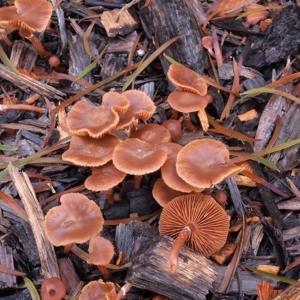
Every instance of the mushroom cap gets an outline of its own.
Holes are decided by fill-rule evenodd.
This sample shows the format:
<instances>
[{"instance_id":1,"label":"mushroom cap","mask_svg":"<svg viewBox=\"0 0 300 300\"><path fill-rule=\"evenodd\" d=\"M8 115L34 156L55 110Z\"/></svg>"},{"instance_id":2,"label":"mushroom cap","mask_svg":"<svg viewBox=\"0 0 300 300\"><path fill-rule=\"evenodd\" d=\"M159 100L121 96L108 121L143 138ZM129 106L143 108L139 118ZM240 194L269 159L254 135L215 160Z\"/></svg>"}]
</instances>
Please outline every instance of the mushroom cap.
<instances>
[{"instance_id":1,"label":"mushroom cap","mask_svg":"<svg viewBox=\"0 0 300 300\"><path fill-rule=\"evenodd\" d=\"M207 85L206 81L202 78L197 76L195 72L188 68L182 65L172 64L171 64L168 71L168 75L167 73L169 79L176 88L181 91L185 91L189 92L203 96L206 95L207 91Z\"/></svg>"},{"instance_id":2,"label":"mushroom cap","mask_svg":"<svg viewBox=\"0 0 300 300\"><path fill-rule=\"evenodd\" d=\"M119 113L123 113L128 108L129 104L128 100L117 93L110 92L108 96L104 95L105 99L112 98L114 105L108 104L108 101L104 101L103 105L97 107L85 100L81 100L76 103L72 108L69 113L67 117L66 122L68 128L71 133L82 136L88 135L94 138L98 138L110 131L115 129L119 121Z\"/></svg>"},{"instance_id":3,"label":"mushroom cap","mask_svg":"<svg viewBox=\"0 0 300 300\"><path fill-rule=\"evenodd\" d=\"M39 32L45 30L48 25L49 21L51 17L53 8L51 4L46 0L37 0L33 1L23 0L15 0L14 5L15 6L3 7L0 8L0 28L12 28L25 29L31 32Z\"/></svg>"},{"instance_id":4,"label":"mushroom cap","mask_svg":"<svg viewBox=\"0 0 300 300\"><path fill-rule=\"evenodd\" d=\"M181 122L177 120L173 119L171 119L163 122L162 125L163 126L168 130L170 134L172 139L175 139L181 136L182 132L181 126Z\"/></svg>"},{"instance_id":5,"label":"mushroom cap","mask_svg":"<svg viewBox=\"0 0 300 300\"><path fill-rule=\"evenodd\" d=\"M104 222L102 214L98 205L94 202L83 195L78 193L70 193L63 195L60 199L61 205L50 209L45 217L45 229L46 235L50 242L55 246L66 245L72 243L83 243L89 240L93 236L99 233L102 229Z\"/></svg>"},{"instance_id":6,"label":"mushroom cap","mask_svg":"<svg viewBox=\"0 0 300 300\"><path fill-rule=\"evenodd\" d=\"M167 157L167 153L162 150L156 150L154 145L142 141L136 138L130 138L117 145L113 153L113 162L116 168L128 174L137 175L142 175L147 174L153 172L157 170L162 166L165 161Z\"/></svg>"},{"instance_id":7,"label":"mushroom cap","mask_svg":"<svg viewBox=\"0 0 300 300\"><path fill-rule=\"evenodd\" d=\"M94 168L92 168L92 175L91 175L85 180L84 184L87 189L94 191L105 191L110 189L120 183L125 177L126 175L127 174L117 169L112 162L113 161L111 161L106 164L102 166Z\"/></svg>"},{"instance_id":8,"label":"mushroom cap","mask_svg":"<svg viewBox=\"0 0 300 300\"><path fill-rule=\"evenodd\" d=\"M89 258L86 263L97 265L105 265L109 263L112 259L114 255L114 247L112 243L107 239L98 235L92 237L89 242L89 249L88 247Z\"/></svg>"},{"instance_id":9,"label":"mushroom cap","mask_svg":"<svg viewBox=\"0 0 300 300\"><path fill-rule=\"evenodd\" d=\"M196 140L191 142L182 148L177 155L176 168L178 175L185 181L191 185L200 188L210 188L211 186L220 182L226 178L237 174L243 170L234 164L230 163L229 156L229 151L223 143L219 141L211 139L202 139L200 140Z\"/></svg>"},{"instance_id":10,"label":"mushroom cap","mask_svg":"<svg viewBox=\"0 0 300 300\"><path fill-rule=\"evenodd\" d=\"M146 122L154 113L156 108L151 98L145 93L141 91L132 89L134 90L129 90L122 93L122 96L126 97L130 101L130 105L127 111L120 115L120 120L118 124L117 129L122 129L132 124L136 119L140 119Z\"/></svg>"},{"instance_id":11,"label":"mushroom cap","mask_svg":"<svg viewBox=\"0 0 300 300\"><path fill-rule=\"evenodd\" d=\"M189 193L194 191L196 192L200 192L203 190L189 184L180 177L178 175L176 169L176 157L178 156L169 156L161 168L161 171L162 177L166 185L175 190L178 191L185 193Z\"/></svg>"},{"instance_id":12,"label":"mushroom cap","mask_svg":"<svg viewBox=\"0 0 300 300\"><path fill-rule=\"evenodd\" d=\"M105 164L112 159L113 152L115 148L120 142L117 138L111 135L106 135L98 139L93 138L88 136L81 136L73 135L71 139L69 149L62 154L62 159L73 163L77 165L82 166L96 167Z\"/></svg>"},{"instance_id":13,"label":"mushroom cap","mask_svg":"<svg viewBox=\"0 0 300 300\"><path fill-rule=\"evenodd\" d=\"M44 280L41 287L41 299L44 300L60 300L65 296L66 292L66 286L64 282L59 278L55 277L51 277Z\"/></svg>"},{"instance_id":14,"label":"mushroom cap","mask_svg":"<svg viewBox=\"0 0 300 300\"><path fill-rule=\"evenodd\" d=\"M159 178L155 183L152 190L152 194L154 198L158 203L159 205L163 207L171 201L176 197L180 196L185 194L185 193L178 191L175 190L171 188L167 185L166 184L162 178Z\"/></svg>"},{"instance_id":15,"label":"mushroom cap","mask_svg":"<svg viewBox=\"0 0 300 300\"><path fill-rule=\"evenodd\" d=\"M142 141L152 144L156 144L160 142L166 142L170 141L171 137L170 133L169 132L164 126L156 124L148 124L144 125L139 125L136 131L130 135L130 138L137 138L141 140Z\"/></svg>"},{"instance_id":16,"label":"mushroom cap","mask_svg":"<svg viewBox=\"0 0 300 300\"><path fill-rule=\"evenodd\" d=\"M159 230L160 234L169 236L175 239L183 228L188 225L194 225L195 230L193 231L185 244L195 250L207 257L220 250L225 243L226 242L229 228L229 222L227 214L218 203L216 203L214 199L207 195L199 194L197 195L188 195L180 196L174 199L165 206L161 214L159 225Z\"/></svg>"},{"instance_id":17,"label":"mushroom cap","mask_svg":"<svg viewBox=\"0 0 300 300\"><path fill-rule=\"evenodd\" d=\"M184 91L175 91L171 93L170 93L167 99L167 101L172 108L180 112L187 113L198 111L207 107L208 101L206 97Z\"/></svg>"},{"instance_id":18,"label":"mushroom cap","mask_svg":"<svg viewBox=\"0 0 300 300\"><path fill-rule=\"evenodd\" d=\"M155 148L158 149L165 151L167 153L168 157L170 156L177 155L180 150L184 147L176 143L170 142L162 142L155 145Z\"/></svg>"},{"instance_id":19,"label":"mushroom cap","mask_svg":"<svg viewBox=\"0 0 300 300\"><path fill-rule=\"evenodd\" d=\"M208 50L213 49L213 40L212 36L204 36L202 39L202 44L204 48Z\"/></svg>"},{"instance_id":20,"label":"mushroom cap","mask_svg":"<svg viewBox=\"0 0 300 300\"><path fill-rule=\"evenodd\" d=\"M117 295L116 293L114 284L111 282L104 282L101 280L97 280L99 281L92 281L83 288L79 296L79 300L113 300L115 299Z\"/></svg>"}]
</instances>

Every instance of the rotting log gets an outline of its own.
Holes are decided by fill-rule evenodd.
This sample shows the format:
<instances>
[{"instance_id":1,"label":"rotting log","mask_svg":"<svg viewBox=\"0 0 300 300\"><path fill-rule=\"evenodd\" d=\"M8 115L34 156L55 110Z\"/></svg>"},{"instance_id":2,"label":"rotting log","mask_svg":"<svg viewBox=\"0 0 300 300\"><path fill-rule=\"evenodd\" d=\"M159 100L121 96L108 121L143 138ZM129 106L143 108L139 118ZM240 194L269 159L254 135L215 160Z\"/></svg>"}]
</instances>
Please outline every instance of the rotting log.
<instances>
[{"instance_id":1,"label":"rotting log","mask_svg":"<svg viewBox=\"0 0 300 300\"><path fill-rule=\"evenodd\" d=\"M171 247L174 241L171 237L159 236L144 242L143 242L137 253L133 254L132 266L129 271L125 281L136 287L153 291L160 294L167 296L175 300L195 300L206 299L207 292L212 289L212 285L216 278L218 273L218 268L217 264L191 249L185 246L182 247L179 257L179 267L175 273L171 273L168 269L168 260Z\"/></svg>"},{"instance_id":2,"label":"rotting log","mask_svg":"<svg viewBox=\"0 0 300 300\"><path fill-rule=\"evenodd\" d=\"M201 39L202 37L196 22L197 15L193 16L183 0L170 0L166 1L162 0L151 0L150 4L143 9L144 1L140 2L140 16L143 27L146 34L149 39L153 39L157 48L172 38L182 35L182 37L172 44L165 52L166 54L187 67L192 69L197 72L202 74L204 69L208 68L207 55L202 46ZM160 58L165 74L168 72L169 63L162 55ZM198 9L193 13L204 14L200 1L194 2Z\"/></svg>"}]
</instances>

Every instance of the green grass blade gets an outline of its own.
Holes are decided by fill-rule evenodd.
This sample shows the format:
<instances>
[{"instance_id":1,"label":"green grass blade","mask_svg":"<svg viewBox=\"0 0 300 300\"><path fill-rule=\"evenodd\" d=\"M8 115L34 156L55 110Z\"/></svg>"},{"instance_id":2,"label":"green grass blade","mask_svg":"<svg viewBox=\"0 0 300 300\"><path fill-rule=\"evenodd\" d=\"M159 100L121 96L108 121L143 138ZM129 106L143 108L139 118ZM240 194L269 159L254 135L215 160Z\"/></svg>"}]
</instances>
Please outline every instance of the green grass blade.
<instances>
[{"instance_id":1,"label":"green grass blade","mask_svg":"<svg viewBox=\"0 0 300 300\"><path fill-rule=\"evenodd\" d=\"M17 74L19 74L19 71L17 69L10 60L7 56L3 48L2 47L1 43L0 45L0 58L6 67L7 67L12 71Z\"/></svg>"},{"instance_id":2,"label":"green grass blade","mask_svg":"<svg viewBox=\"0 0 300 300\"><path fill-rule=\"evenodd\" d=\"M5 151L15 151L19 148L15 147L8 145L0 144L0 150Z\"/></svg>"},{"instance_id":3,"label":"green grass blade","mask_svg":"<svg viewBox=\"0 0 300 300\"><path fill-rule=\"evenodd\" d=\"M23 277L24 282L31 296L31 299L34 300L40 300L40 297L38 292L36 288L30 279L26 277Z\"/></svg>"},{"instance_id":4,"label":"green grass blade","mask_svg":"<svg viewBox=\"0 0 300 300\"><path fill-rule=\"evenodd\" d=\"M122 89L122 91L125 91L134 80L149 64L163 52L174 42L178 39L182 37L182 34L181 36L177 36L173 38L166 42L162 45L153 53L135 70L133 74L129 76Z\"/></svg>"}]
</instances>

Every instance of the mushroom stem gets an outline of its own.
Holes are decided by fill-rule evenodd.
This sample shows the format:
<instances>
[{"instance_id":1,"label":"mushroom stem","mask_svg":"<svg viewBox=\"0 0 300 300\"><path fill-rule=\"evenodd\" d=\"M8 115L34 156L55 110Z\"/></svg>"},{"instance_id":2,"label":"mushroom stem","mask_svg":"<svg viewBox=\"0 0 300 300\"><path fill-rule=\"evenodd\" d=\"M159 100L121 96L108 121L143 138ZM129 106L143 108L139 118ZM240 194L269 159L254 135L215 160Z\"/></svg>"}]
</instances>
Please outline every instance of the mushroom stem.
<instances>
[{"instance_id":1,"label":"mushroom stem","mask_svg":"<svg viewBox=\"0 0 300 300\"><path fill-rule=\"evenodd\" d=\"M126 294L130 289L132 286L133 285L129 283L125 283L125 285L121 288L116 297L115 300L121 300Z\"/></svg>"},{"instance_id":2,"label":"mushroom stem","mask_svg":"<svg viewBox=\"0 0 300 300\"><path fill-rule=\"evenodd\" d=\"M141 183L143 176L141 175L134 175L134 189L136 189L136 190L140 188Z\"/></svg>"},{"instance_id":3,"label":"mushroom stem","mask_svg":"<svg viewBox=\"0 0 300 300\"><path fill-rule=\"evenodd\" d=\"M176 238L173 245L172 245L169 258L168 265L170 272L173 273L177 270L178 264L178 259L181 247L182 247L191 234L195 229L195 226L192 224L188 224L181 230L179 234Z\"/></svg>"},{"instance_id":4,"label":"mushroom stem","mask_svg":"<svg viewBox=\"0 0 300 300\"><path fill-rule=\"evenodd\" d=\"M200 109L198 112L198 117L203 129L203 131L207 132L208 128L209 128L209 124L208 119L206 114L205 109Z\"/></svg>"},{"instance_id":5,"label":"mushroom stem","mask_svg":"<svg viewBox=\"0 0 300 300\"><path fill-rule=\"evenodd\" d=\"M89 254L81 249L80 249L75 243L71 249L72 252L77 256L83 260L87 261L89 258Z\"/></svg>"},{"instance_id":6,"label":"mushroom stem","mask_svg":"<svg viewBox=\"0 0 300 300\"><path fill-rule=\"evenodd\" d=\"M192 123L190 117L188 113L184 113L183 115L184 119L184 122L188 130L193 132L194 131L198 130L197 129Z\"/></svg>"},{"instance_id":7,"label":"mushroom stem","mask_svg":"<svg viewBox=\"0 0 300 300\"><path fill-rule=\"evenodd\" d=\"M112 188L107 190L106 189L105 194L106 198L109 203L110 204L112 204L110 205L114 204L115 201L114 196L113 190Z\"/></svg>"},{"instance_id":8,"label":"mushroom stem","mask_svg":"<svg viewBox=\"0 0 300 300\"><path fill-rule=\"evenodd\" d=\"M97 267L102 274L105 280L109 280L110 279L112 275L110 271L103 265L97 265Z\"/></svg>"},{"instance_id":9,"label":"mushroom stem","mask_svg":"<svg viewBox=\"0 0 300 300\"><path fill-rule=\"evenodd\" d=\"M64 252L65 254L69 254L75 244L76 243L71 243L64 246Z\"/></svg>"},{"instance_id":10,"label":"mushroom stem","mask_svg":"<svg viewBox=\"0 0 300 300\"><path fill-rule=\"evenodd\" d=\"M51 56L52 54L52 53L45 50L43 46L37 38L32 34L32 35L28 37L27 35L26 37L32 44L34 46L41 56Z\"/></svg>"},{"instance_id":11,"label":"mushroom stem","mask_svg":"<svg viewBox=\"0 0 300 300\"><path fill-rule=\"evenodd\" d=\"M172 110L172 119L178 120L179 118L179 112L177 110L173 109Z\"/></svg>"}]
</instances>

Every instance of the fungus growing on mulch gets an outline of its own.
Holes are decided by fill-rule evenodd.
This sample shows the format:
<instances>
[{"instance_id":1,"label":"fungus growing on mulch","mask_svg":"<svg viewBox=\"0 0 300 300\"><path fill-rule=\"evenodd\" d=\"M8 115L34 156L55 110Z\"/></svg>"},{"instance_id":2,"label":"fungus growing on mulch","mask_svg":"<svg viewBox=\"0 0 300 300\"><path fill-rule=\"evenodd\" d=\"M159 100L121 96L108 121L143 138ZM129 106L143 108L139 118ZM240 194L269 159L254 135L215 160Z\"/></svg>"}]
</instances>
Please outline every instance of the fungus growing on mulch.
<instances>
[{"instance_id":1,"label":"fungus growing on mulch","mask_svg":"<svg viewBox=\"0 0 300 300\"><path fill-rule=\"evenodd\" d=\"M64 282L59 278L55 277L50 277L52 278L45 279L42 284L41 289L41 299L44 300L60 300L65 296L66 292L66 286Z\"/></svg>"},{"instance_id":2,"label":"fungus growing on mulch","mask_svg":"<svg viewBox=\"0 0 300 300\"><path fill-rule=\"evenodd\" d=\"M171 272L175 272L178 266L178 259L180 250L183 243L207 257L220 250L225 243L226 242L229 228L229 221L226 213L218 203L211 197L207 195L200 194L198 195L186 195L175 198L164 207L160 218L159 227L160 234L169 236L175 239L173 246L171 247L170 256L168 262L168 267Z\"/></svg>"},{"instance_id":3,"label":"fungus growing on mulch","mask_svg":"<svg viewBox=\"0 0 300 300\"><path fill-rule=\"evenodd\" d=\"M172 140L176 139L181 136L182 132L181 127L181 122L177 120L173 119L171 119L163 122L162 125L163 126L168 130L171 136Z\"/></svg>"},{"instance_id":4,"label":"fungus growing on mulch","mask_svg":"<svg viewBox=\"0 0 300 300\"><path fill-rule=\"evenodd\" d=\"M97 204L83 195L78 193L70 193L63 195L60 199L61 205L50 209L45 217L45 229L46 235L50 242L55 246L66 245L76 243L83 243L88 241L92 237L99 233L102 229L104 221L100 208Z\"/></svg>"},{"instance_id":5,"label":"fungus growing on mulch","mask_svg":"<svg viewBox=\"0 0 300 300\"><path fill-rule=\"evenodd\" d=\"M114 284L111 282L104 282L101 280L97 280L99 281L92 281L83 288L79 296L79 300L113 300L115 299L117 295L116 293Z\"/></svg>"},{"instance_id":6,"label":"fungus growing on mulch","mask_svg":"<svg viewBox=\"0 0 300 300\"><path fill-rule=\"evenodd\" d=\"M223 143L219 141L205 138L205 139L196 140L191 142L182 148L177 155L176 168L178 175L186 182L193 186L200 188L209 188L229 177L237 174L243 170L242 168L230 162L229 155L229 151Z\"/></svg>"}]
</instances>

